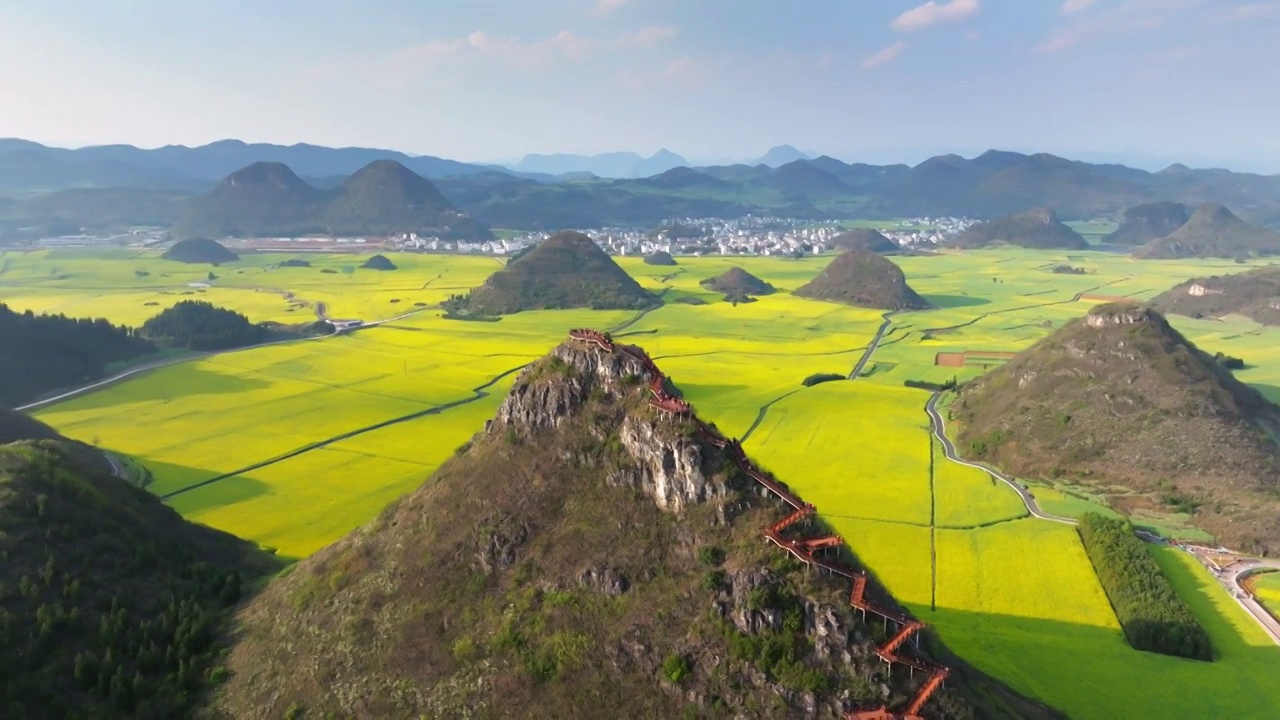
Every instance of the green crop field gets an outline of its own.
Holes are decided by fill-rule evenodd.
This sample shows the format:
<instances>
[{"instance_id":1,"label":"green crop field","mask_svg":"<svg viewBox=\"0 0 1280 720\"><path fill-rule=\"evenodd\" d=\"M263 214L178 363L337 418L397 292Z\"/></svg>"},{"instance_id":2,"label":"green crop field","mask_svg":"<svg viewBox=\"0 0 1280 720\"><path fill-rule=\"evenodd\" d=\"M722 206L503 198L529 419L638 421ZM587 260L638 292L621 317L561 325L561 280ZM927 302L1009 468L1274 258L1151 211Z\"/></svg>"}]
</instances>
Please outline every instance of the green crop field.
<instances>
[{"instance_id":1,"label":"green crop field","mask_svg":"<svg viewBox=\"0 0 1280 720\"><path fill-rule=\"evenodd\" d=\"M1280 614L1280 572L1270 572L1256 576L1253 586L1256 596L1273 614Z\"/></svg>"},{"instance_id":2,"label":"green crop field","mask_svg":"<svg viewBox=\"0 0 1280 720\"><path fill-rule=\"evenodd\" d=\"M859 560L958 654L1016 688L1078 717L1257 717L1261 708L1280 706L1280 651L1187 554L1157 549L1159 561L1209 630L1220 655L1212 665L1135 652L1127 646L1073 527L1030 518L1014 491L981 471L948 462L930 435L925 392L902 387L903 380L965 380L984 372L982 355L1023 350L1107 296L1148 298L1191 276L1243 271L1251 265L1220 261L1142 261L1096 251L1065 253L999 250L895 258L913 287L938 309L895 315L863 378L803 386L803 379L816 373L850 374L882 323L881 312L795 298L789 293L816 275L831 258L678 258L678 266L649 266L634 256L618 263L667 303L652 312L545 311L522 313L493 323L447 321L431 305L480 283L501 264L489 257L388 254L401 269L387 273L359 270L360 255L307 255L311 268L276 268L287 255L252 255L218 268L172 263L149 251L64 251L0 254L0 300L16 308L96 316L136 325L168 304L193 296L245 312L251 319L309 323L321 301L332 317L371 320L416 314L353 334L219 354L156 370L37 411L37 417L77 439L100 443L152 472L150 488L186 516L300 558L373 518L385 505L421 482L492 416L520 366L545 354L572 327L614 328L617 338L644 346L705 419L744 441L751 456L819 508L822 519L844 537ZM1201 320L1174 317L1173 324L1209 352L1221 351L1246 360L1239 377L1280 401L1280 332L1245 319ZM736 265L775 285L779 292L735 307L698 283ZM1046 511L1069 516L1105 508L1079 489L1031 485ZM939 352L968 352L971 360L960 368L934 365ZM1087 269L1085 275L1054 274L1048 269L1062 262ZM1280 583L1264 577L1258 589L1280 595ZM1138 519L1155 526L1169 518Z\"/></svg>"}]
</instances>

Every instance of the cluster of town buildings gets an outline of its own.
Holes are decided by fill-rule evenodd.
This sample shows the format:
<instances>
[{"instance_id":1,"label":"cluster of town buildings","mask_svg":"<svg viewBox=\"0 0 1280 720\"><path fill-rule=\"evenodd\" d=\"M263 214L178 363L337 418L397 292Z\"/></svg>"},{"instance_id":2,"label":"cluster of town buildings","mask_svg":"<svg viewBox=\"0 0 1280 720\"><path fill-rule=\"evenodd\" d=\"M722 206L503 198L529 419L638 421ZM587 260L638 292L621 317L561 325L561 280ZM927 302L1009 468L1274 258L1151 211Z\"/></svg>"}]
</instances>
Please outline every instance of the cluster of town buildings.
<instances>
[{"instance_id":1,"label":"cluster of town buildings","mask_svg":"<svg viewBox=\"0 0 1280 720\"><path fill-rule=\"evenodd\" d=\"M734 255L795 256L828 252L837 249L831 240L847 230L837 223L816 224L811 220L771 217L748 216L730 220L714 218L674 218L655 230L615 227L580 229L611 255L645 255L660 251L676 255ZM391 239L390 243L399 249L432 252L511 255L550 236L551 232L533 232L489 241L468 242L419 237L411 234ZM885 223L880 232L898 244L908 248L928 248L943 242L976 222L967 218L916 218Z\"/></svg>"},{"instance_id":2,"label":"cluster of town buildings","mask_svg":"<svg viewBox=\"0 0 1280 720\"><path fill-rule=\"evenodd\" d=\"M674 255L734 255L797 256L835 251L832 239L847 230L838 223L816 224L812 220L750 215L730 220L715 218L673 218L655 230L615 227L581 229L605 251L614 255L647 255L661 250ZM409 232L388 238L281 237L222 240L230 247L247 250L301 252L327 252L358 251L370 247L383 247L408 251L498 255L511 255L550 236L549 232L535 232L482 241L445 240ZM903 247L925 249L940 243L976 222L967 218L946 217L938 218L924 217L883 223L877 230ZM48 238L38 241L42 247L82 247L98 245L149 245L166 240L164 230L150 229L103 237L82 235Z\"/></svg>"}]
</instances>

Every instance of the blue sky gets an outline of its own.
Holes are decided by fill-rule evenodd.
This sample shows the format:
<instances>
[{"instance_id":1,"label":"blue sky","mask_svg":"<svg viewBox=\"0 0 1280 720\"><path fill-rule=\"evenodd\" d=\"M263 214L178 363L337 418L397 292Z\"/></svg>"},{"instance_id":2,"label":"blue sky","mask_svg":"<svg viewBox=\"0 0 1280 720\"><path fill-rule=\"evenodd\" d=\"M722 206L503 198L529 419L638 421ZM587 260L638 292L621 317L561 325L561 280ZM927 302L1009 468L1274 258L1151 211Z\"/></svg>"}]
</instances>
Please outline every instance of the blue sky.
<instances>
[{"instance_id":1,"label":"blue sky","mask_svg":"<svg viewBox=\"0 0 1280 720\"><path fill-rule=\"evenodd\" d=\"M528 152L654 151L664 146L695 160L752 157L781 142L851 160L914 160L938 150L971 153L990 147L1080 155L1116 153L1224 161L1279 172L1280 168L1280 0L897 0L254 0L115 0L0 0L0 134L59 144L198 144L227 137L256 141L377 146L468 160L514 159Z\"/></svg>"}]
</instances>

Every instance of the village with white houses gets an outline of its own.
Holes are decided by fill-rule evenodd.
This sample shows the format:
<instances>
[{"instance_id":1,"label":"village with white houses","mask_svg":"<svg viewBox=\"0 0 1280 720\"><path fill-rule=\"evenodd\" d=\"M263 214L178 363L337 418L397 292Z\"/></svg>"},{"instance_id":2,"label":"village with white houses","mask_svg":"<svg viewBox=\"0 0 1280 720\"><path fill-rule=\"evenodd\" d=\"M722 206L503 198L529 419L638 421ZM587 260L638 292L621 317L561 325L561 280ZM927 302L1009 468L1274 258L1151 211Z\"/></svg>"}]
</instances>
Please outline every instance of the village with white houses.
<instances>
[{"instance_id":1,"label":"village with white houses","mask_svg":"<svg viewBox=\"0 0 1280 720\"><path fill-rule=\"evenodd\" d=\"M832 252L837 249L831 240L849 228L840 222L817 223L813 220L750 215L735 219L705 218L673 218L656 228L603 227L579 229L612 256L641 255L662 251L675 255L799 256ZM531 232L482 241L459 241L408 233L385 237L334 237L330 236L227 238L218 240L233 249L263 252L362 252L377 248L416 252L434 252L510 256L550 236L551 232ZM977 221L961 217L921 217L869 224L905 249L929 250ZM74 235L44 238L36 242L39 247L152 246L163 244L169 239L163 229L140 228L108 236Z\"/></svg>"},{"instance_id":2,"label":"village with white houses","mask_svg":"<svg viewBox=\"0 0 1280 720\"><path fill-rule=\"evenodd\" d=\"M747 216L730 220L715 218L673 218L655 230L616 227L578 229L594 240L605 251L614 255L646 255L660 250L676 255L731 255L792 256L830 252L836 249L831 240L848 229L839 223L817 224L810 220L761 216ZM534 232L488 241L473 242L445 240L407 235L390 240L397 249L436 252L506 255L513 254L550 236L551 232ZM975 220L954 217L934 218L923 217L885 223L878 231L906 249L929 249L973 224Z\"/></svg>"}]
</instances>

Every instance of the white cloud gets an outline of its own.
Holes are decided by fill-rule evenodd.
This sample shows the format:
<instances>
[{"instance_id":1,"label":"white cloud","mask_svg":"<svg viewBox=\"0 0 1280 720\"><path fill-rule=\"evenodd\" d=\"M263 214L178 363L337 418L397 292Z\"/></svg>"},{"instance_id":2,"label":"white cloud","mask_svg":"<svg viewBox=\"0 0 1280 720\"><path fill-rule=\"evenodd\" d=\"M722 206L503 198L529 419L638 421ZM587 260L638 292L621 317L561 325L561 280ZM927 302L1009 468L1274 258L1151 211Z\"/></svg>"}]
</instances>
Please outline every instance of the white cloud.
<instances>
[{"instance_id":1,"label":"white cloud","mask_svg":"<svg viewBox=\"0 0 1280 720\"><path fill-rule=\"evenodd\" d=\"M597 0L593 9L594 13L598 15L607 15L617 10L627 4L628 0Z\"/></svg>"},{"instance_id":2,"label":"white cloud","mask_svg":"<svg viewBox=\"0 0 1280 720\"><path fill-rule=\"evenodd\" d=\"M656 46L676 37L679 32L678 27L667 25L665 26L650 26L633 33L628 33L621 36L614 41L613 46L620 48L632 47L637 48L646 48Z\"/></svg>"},{"instance_id":3,"label":"white cloud","mask_svg":"<svg viewBox=\"0 0 1280 720\"><path fill-rule=\"evenodd\" d=\"M1035 47L1036 52L1047 53L1057 52L1107 35L1130 33L1149 30L1159 27L1174 16L1203 5L1212 0L1124 0L1120 4L1079 18L1057 29Z\"/></svg>"},{"instance_id":4,"label":"white cloud","mask_svg":"<svg viewBox=\"0 0 1280 720\"><path fill-rule=\"evenodd\" d=\"M919 30L936 24L960 21L977 14L981 9L979 0L952 0L940 2L931 0L897 16L890 24L892 29L904 32Z\"/></svg>"},{"instance_id":5,"label":"white cloud","mask_svg":"<svg viewBox=\"0 0 1280 720\"><path fill-rule=\"evenodd\" d=\"M979 31L974 30L969 32L965 35L966 40L971 41L975 41L980 39L981 35Z\"/></svg>"},{"instance_id":6,"label":"white cloud","mask_svg":"<svg viewBox=\"0 0 1280 720\"><path fill-rule=\"evenodd\" d=\"M1069 15L1081 12L1096 4L1097 0L1064 0L1060 9L1060 13L1064 15Z\"/></svg>"},{"instance_id":7,"label":"white cloud","mask_svg":"<svg viewBox=\"0 0 1280 720\"><path fill-rule=\"evenodd\" d=\"M1231 20L1254 20L1280 18L1280 2L1274 1L1266 2L1256 2L1237 5L1226 10Z\"/></svg>"},{"instance_id":8,"label":"white cloud","mask_svg":"<svg viewBox=\"0 0 1280 720\"><path fill-rule=\"evenodd\" d=\"M677 36L679 31L675 26L649 26L608 39L586 38L566 29L541 40L526 42L515 36L497 36L478 29L464 38L433 41L396 50L387 59L391 65L403 71L424 69L444 61L455 61L471 58L487 58L499 61L515 69L530 71L542 69L558 62L583 62L601 53L648 49L662 44Z\"/></svg>"},{"instance_id":9,"label":"white cloud","mask_svg":"<svg viewBox=\"0 0 1280 720\"><path fill-rule=\"evenodd\" d=\"M892 61L897 58L906 47L906 43L900 40L893 44L869 56L862 61L861 66L862 70L868 70L883 65Z\"/></svg>"}]
</instances>

